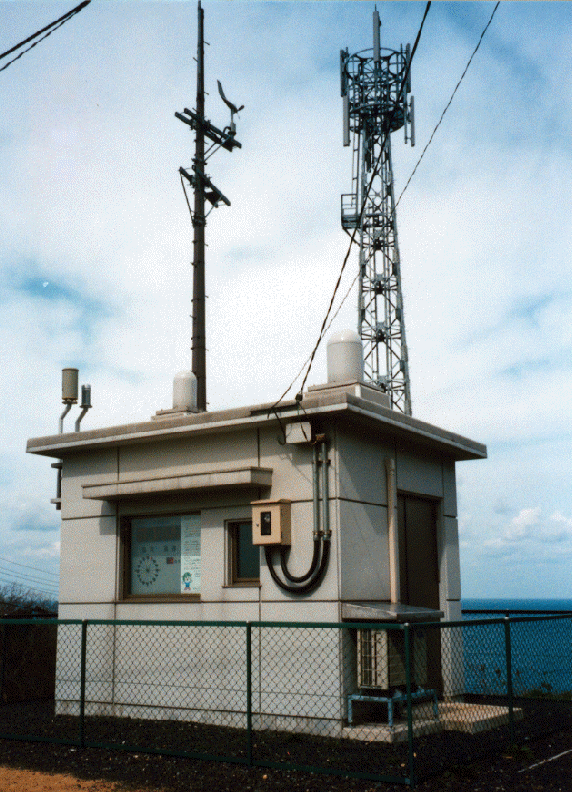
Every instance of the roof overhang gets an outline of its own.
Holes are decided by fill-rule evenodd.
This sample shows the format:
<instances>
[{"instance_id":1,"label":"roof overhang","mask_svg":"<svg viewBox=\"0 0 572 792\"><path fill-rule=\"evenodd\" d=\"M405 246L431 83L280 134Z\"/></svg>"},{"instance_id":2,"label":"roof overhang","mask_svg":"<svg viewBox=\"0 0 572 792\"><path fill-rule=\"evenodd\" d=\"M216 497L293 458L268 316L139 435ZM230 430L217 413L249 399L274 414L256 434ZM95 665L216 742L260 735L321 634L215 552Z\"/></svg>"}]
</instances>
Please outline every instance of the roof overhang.
<instances>
[{"instance_id":1,"label":"roof overhang","mask_svg":"<svg viewBox=\"0 0 572 792\"><path fill-rule=\"evenodd\" d=\"M70 433L30 439L27 444L27 452L58 458L63 458L68 455L133 444L143 444L195 437L224 432L237 432L266 426L319 419L321 425L341 422L376 434L431 448L437 453L459 460L487 458L486 446L356 395L351 389L325 388L304 394L302 405L295 401L286 401L277 405L269 404L216 412L190 413L164 420L129 424L81 432Z\"/></svg>"}]
</instances>

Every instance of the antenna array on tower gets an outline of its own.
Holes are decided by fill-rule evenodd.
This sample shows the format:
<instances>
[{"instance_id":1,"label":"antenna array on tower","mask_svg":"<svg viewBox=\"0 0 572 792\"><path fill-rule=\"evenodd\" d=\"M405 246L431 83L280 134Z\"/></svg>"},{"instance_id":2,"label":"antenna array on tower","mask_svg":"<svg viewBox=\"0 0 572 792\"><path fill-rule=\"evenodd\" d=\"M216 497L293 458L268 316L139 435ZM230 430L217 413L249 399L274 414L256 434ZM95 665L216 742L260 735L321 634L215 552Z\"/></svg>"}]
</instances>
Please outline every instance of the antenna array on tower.
<instances>
[{"instance_id":1,"label":"antenna array on tower","mask_svg":"<svg viewBox=\"0 0 572 792\"><path fill-rule=\"evenodd\" d=\"M341 196L341 224L348 234L357 236L359 244L359 284L358 331L363 343L365 380L389 393L392 407L411 415L411 400L401 284L400 259L397 232L391 151L391 133L403 128L405 141L414 144L413 98L410 94L410 46L398 51L380 47L380 14L373 12L373 49L350 55L347 49L341 51L341 93L343 100L343 144L353 148L351 193Z\"/></svg>"}]
</instances>

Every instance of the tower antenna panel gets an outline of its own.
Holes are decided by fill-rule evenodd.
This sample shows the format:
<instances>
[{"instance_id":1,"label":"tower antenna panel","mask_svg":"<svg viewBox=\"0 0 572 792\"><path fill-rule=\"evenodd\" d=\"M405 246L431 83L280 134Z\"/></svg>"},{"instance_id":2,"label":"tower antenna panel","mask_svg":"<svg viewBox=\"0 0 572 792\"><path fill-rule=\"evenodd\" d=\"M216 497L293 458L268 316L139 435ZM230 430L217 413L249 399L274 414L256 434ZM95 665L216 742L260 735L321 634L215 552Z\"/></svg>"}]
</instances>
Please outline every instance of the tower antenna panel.
<instances>
[{"instance_id":1,"label":"tower antenna panel","mask_svg":"<svg viewBox=\"0 0 572 792\"><path fill-rule=\"evenodd\" d=\"M380 24L378 11L373 11L373 49L350 55L347 50L341 52L341 83L344 106L343 136L344 144L353 146L351 193L341 195L341 221L343 229L350 233L355 230L359 243L358 331L363 343L365 380L389 394L392 408L411 415L411 399L401 283L401 269L397 230L391 152L391 134L403 127L406 141L414 145L413 97L407 98L411 89L410 76L407 72L410 65L410 49L391 50L380 46Z\"/></svg>"}]
</instances>

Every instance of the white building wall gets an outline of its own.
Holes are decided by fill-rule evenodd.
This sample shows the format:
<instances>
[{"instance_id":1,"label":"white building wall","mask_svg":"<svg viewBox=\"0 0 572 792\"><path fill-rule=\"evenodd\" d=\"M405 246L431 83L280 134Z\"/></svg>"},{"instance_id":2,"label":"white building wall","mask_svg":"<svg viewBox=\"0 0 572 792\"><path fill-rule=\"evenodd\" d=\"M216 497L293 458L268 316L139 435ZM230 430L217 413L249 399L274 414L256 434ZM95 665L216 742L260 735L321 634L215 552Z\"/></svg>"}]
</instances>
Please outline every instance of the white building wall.
<instances>
[{"instance_id":1,"label":"white building wall","mask_svg":"<svg viewBox=\"0 0 572 792\"><path fill-rule=\"evenodd\" d=\"M441 603L454 602L459 602L461 598L461 586L460 563L458 535L458 526L456 518L443 516L441 521L442 541L440 562L441 598Z\"/></svg>"},{"instance_id":2,"label":"white building wall","mask_svg":"<svg viewBox=\"0 0 572 792\"><path fill-rule=\"evenodd\" d=\"M257 433L255 429L242 431L228 432L214 432L208 435L160 440L134 445L122 446L119 451L119 480L131 480L138 477L145 478L151 472L159 476L175 475L183 470L189 473L195 473L206 470L224 470L237 465L258 466Z\"/></svg>"},{"instance_id":3,"label":"white building wall","mask_svg":"<svg viewBox=\"0 0 572 792\"><path fill-rule=\"evenodd\" d=\"M103 483L114 483L117 478L117 452L112 449L102 451L94 451L85 455L75 455L64 458L62 472L61 503L61 521L72 518L103 516L114 516L116 507L111 503L104 501L87 500L83 498L82 485L96 481Z\"/></svg>"},{"instance_id":4,"label":"white building wall","mask_svg":"<svg viewBox=\"0 0 572 792\"><path fill-rule=\"evenodd\" d=\"M385 457L395 457L398 490L441 499L440 559L442 607L451 618L460 610L460 580L456 510L454 463L407 450L394 451L393 443L339 428L329 431L330 522L332 537L329 565L321 585L308 595L289 594L274 586L261 550L260 587L229 587L226 520L250 518L250 500L287 498L292 501L292 545L288 565L294 575L307 571L313 551L312 446L281 443L278 428L170 440L65 458L62 482L62 559L61 618L151 619L178 621L234 621L339 622L341 600L390 600ZM219 628L175 628L165 628L161 634L120 627L89 627L97 640L88 653L88 696L93 711L147 717L180 717L239 726L245 710L241 640ZM337 630L298 631L275 628L253 635L253 693L262 717L257 726L334 733L346 713L346 696L355 686L355 650L351 634ZM117 581L121 578L117 515L173 512L201 511L201 601L138 602L119 599ZM251 465L273 469L271 490L255 488L148 497L116 504L83 498L81 484L190 473ZM56 694L62 711L77 704L79 679L78 645L63 640L58 643L58 685ZM447 695L457 695L464 682L455 669L463 646L450 634L442 640L443 676ZM273 555L279 569L279 553Z\"/></svg>"},{"instance_id":5,"label":"white building wall","mask_svg":"<svg viewBox=\"0 0 572 792\"><path fill-rule=\"evenodd\" d=\"M342 600L390 601L389 552L387 516L387 507L350 501L339 501L340 527L340 566L341 586L340 595Z\"/></svg>"},{"instance_id":6,"label":"white building wall","mask_svg":"<svg viewBox=\"0 0 572 792\"><path fill-rule=\"evenodd\" d=\"M379 505L387 506L387 482L385 470L385 458L394 456L393 444L388 441L384 442L379 436L369 436L364 433L356 434L339 426L336 431L336 441L338 457L338 469L337 473L338 485L337 495L341 499Z\"/></svg>"},{"instance_id":7,"label":"white building wall","mask_svg":"<svg viewBox=\"0 0 572 792\"><path fill-rule=\"evenodd\" d=\"M439 498L443 498L443 479L441 458L433 457L426 452L422 453L411 450L398 450L396 454L396 467L397 487L399 491L421 496Z\"/></svg>"},{"instance_id":8,"label":"white building wall","mask_svg":"<svg viewBox=\"0 0 572 792\"><path fill-rule=\"evenodd\" d=\"M61 528L60 592L60 609L70 603L113 603L115 596L117 557L117 521L115 515L110 515L62 519Z\"/></svg>"},{"instance_id":9,"label":"white building wall","mask_svg":"<svg viewBox=\"0 0 572 792\"><path fill-rule=\"evenodd\" d=\"M387 509L387 483L385 459L394 455L392 444L377 436L369 436L363 433L357 434L344 427L336 427L336 441L338 468L336 472L338 501L340 557L340 596L342 600L390 600L388 520Z\"/></svg>"},{"instance_id":10,"label":"white building wall","mask_svg":"<svg viewBox=\"0 0 572 792\"><path fill-rule=\"evenodd\" d=\"M260 450L259 463L261 467L273 469L272 480L272 489L270 497L277 499L283 498L295 501L306 500L312 501L312 465L313 451L311 444L285 444L278 426L263 429L259 431L259 444Z\"/></svg>"},{"instance_id":11,"label":"white building wall","mask_svg":"<svg viewBox=\"0 0 572 792\"><path fill-rule=\"evenodd\" d=\"M443 486L443 515L450 517L457 517L457 502L456 479L455 462L452 460L443 460L442 464Z\"/></svg>"}]
</instances>

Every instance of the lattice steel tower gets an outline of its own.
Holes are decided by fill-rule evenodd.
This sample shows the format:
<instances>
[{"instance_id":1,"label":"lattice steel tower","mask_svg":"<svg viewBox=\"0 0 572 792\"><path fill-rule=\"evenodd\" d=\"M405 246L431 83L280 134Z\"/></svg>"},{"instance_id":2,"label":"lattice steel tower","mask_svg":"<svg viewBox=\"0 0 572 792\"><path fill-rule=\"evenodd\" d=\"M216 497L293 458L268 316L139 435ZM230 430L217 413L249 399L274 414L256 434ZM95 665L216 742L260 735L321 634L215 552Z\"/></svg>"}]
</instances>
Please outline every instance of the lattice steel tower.
<instances>
[{"instance_id":1,"label":"lattice steel tower","mask_svg":"<svg viewBox=\"0 0 572 792\"><path fill-rule=\"evenodd\" d=\"M410 45L397 51L380 47L380 21L377 9L373 14L373 49L350 55L347 49L341 51L341 91L344 114L344 146L353 146L352 179L352 192L341 196L341 223L347 234L357 234L359 245L359 284L358 329L364 348L365 379L389 394L392 407L411 415L411 398L401 285L400 259L397 232L391 152L391 133L403 128L406 143L414 144L413 99L408 71L410 64Z\"/></svg>"}]
</instances>

